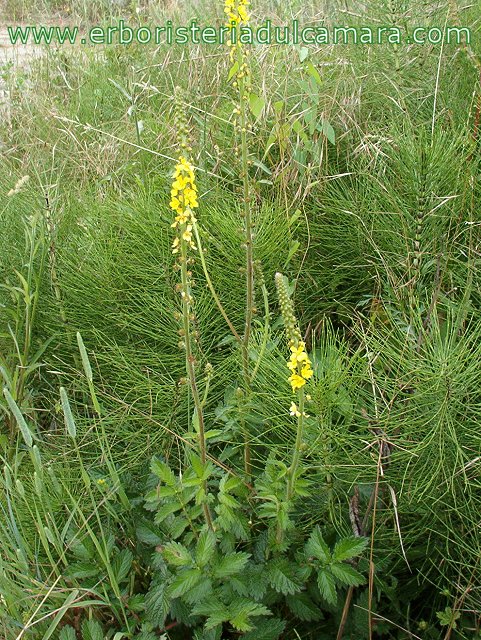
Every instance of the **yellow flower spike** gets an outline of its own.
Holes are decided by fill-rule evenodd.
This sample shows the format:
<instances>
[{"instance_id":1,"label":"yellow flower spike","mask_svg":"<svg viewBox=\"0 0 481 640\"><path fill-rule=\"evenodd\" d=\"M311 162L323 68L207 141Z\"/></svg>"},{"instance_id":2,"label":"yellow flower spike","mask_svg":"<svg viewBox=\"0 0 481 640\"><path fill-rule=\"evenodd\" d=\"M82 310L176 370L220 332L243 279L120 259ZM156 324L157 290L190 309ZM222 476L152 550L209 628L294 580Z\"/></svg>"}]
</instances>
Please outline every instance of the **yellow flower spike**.
<instances>
[{"instance_id":1,"label":"yellow flower spike","mask_svg":"<svg viewBox=\"0 0 481 640\"><path fill-rule=\"evenodd\" d=\"M302 388L313 375L312 365L306 350L306 346L301 336L294 313L292 302L288 293L287 283L281 274L276 274L275 280L282 314L290 342L290 347L291 355L287 363L287 367L291 373L288 379L294 392Z\"/></svg>"},{"instance_id":2,"label":"yellow flower spike","mask_svg":"<svg viewBox=\"0 0 481 640\"><path fill-rule=\"evenodd\" d=\"M192 250L196 250L192 235L193 225L196 221L192 210L198 206L197 186L195 183L195 177L194 168L184 156L180 156L173 175L170 206L176 215L171 227L178 230L179 235L175 238L172 247L172 253L179 253L180 240L184 240Z\"/></svg>"}]
</instances>

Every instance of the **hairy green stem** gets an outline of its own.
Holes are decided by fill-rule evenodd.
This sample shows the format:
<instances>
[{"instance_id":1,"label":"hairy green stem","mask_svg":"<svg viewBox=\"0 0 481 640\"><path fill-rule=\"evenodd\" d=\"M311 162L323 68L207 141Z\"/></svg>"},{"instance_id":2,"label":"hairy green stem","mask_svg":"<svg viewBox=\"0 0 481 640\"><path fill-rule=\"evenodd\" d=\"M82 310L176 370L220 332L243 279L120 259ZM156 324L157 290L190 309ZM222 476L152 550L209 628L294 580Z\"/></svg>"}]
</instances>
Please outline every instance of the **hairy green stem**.
<instances>
[{"instance_id":1,"label":"hairy green stem","mask_svg":"<svg viewBox=\"0 0 481 640\"><path fill-rule=\"evenodd\" d=\"M301 456L301 448L303 439L304 427L304 400L305 402L304 390L301 388L298 392L298 412L296 438L292 455L291 464L287 471L286 503L289 503L294 496L295 490L295 484L298 472ZM279 545L283 542L283 530L278 522L277 527L276 540Z\"/></svg>"},{"instance_id":2,"label":"hairy green stem","mask_svg":"<svg viewBox=\"0 0 481 640\"><path fill-rule=\"evenodd\" d=\"M180 233L181 257L182 306L183 328L186 359L186 371L197 416L199 433L198 434L199 451L202 464L205 464L207 459L207 452L203 411L203 401L201 401L197 385L195 366L195 359L192 348L192 341L190 321L191 303L191 299L187 259L187 243L182 236L185 226L184 224ZM203 508L207 525L209 529L213 530L212 518L208 504L204 503ZM204 481L203 486L206 497L207 495L207 482Z\"/></svg>"},{"instance_id":3,"label":"hairy green stem","mask_svg":"<svg viewBox=\"0 0 481 640\"><path fill-rule=\"evenodd\" d=\"M302 387L298 392L298 398L299 402L298 411L300 415L298 417L297 426L296 439L292 456L292 461L288 471L287 489L286 496L288 501L292 500L294 493L295 483L301 456L301 448L303 439L304 427L304 407L305 401L304 390Z\"/></svg>"}]
</instances>

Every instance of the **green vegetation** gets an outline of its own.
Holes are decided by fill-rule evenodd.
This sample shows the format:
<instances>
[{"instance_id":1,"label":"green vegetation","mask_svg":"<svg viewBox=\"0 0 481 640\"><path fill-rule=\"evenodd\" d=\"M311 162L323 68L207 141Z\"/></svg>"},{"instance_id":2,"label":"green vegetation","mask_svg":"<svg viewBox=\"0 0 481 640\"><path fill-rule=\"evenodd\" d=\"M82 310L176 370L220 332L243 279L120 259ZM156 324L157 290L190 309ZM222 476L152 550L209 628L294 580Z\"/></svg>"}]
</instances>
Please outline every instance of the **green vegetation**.
<instances>
[{"instance_id":1,"label":"green vegetation","mask_svg":"<svg viewBox=\"0 0 481 640\"><path fill-rule=\"evenodd\" d=\"M249 7L237 0L227 9L255 24L267 17L282 24L296 16L307 25L324 18L326 24L470 25L472 45L180 46L54 47L25 67L1 66L0 187L0 638L7 640L222 640L342 640L473 640L481 637L481 436L481 358L480 193L481 61L479 5L408 1L299 3L261 0ZM189 5L4 1L5 24L45 15L85 25L124 17L133 24L225 20L223 2Z\"/></svg>"}]
</instances>

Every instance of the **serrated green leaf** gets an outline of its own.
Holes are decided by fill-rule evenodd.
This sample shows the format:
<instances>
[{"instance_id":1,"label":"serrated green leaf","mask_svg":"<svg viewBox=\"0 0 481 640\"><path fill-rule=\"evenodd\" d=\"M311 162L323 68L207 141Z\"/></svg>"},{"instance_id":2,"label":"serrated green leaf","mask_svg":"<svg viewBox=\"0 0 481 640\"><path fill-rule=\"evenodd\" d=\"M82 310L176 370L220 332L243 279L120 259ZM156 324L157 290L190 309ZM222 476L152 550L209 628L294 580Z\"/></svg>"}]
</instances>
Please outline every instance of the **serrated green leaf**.
<instances>
[{"instance_id":1,"label":"serrated green leaf","mask_svg":"<svg viewBox=\"0 0 481 640\"><path fill-rule=\"evenodd\" d=\"M214 554L216 545L216 536L210 529L201 533L196 546L195 555L198 566L203 567L210 561Z\"/></svg>"},{"instance_id":2,"label":"serrated green leaf","mask_svg":"<svg viewBox=\"0 0 481 640\"><path fill-rule=\"evenodd\" d=\"M160 531L153 523L149 522L143 522L137 527L136 532L137 538L143 543L148 545L155 546L161 544L162 540L162 536Z\"/></svg>"},{"instance_id":3,"label":"serrated green leaf","mask_svg":"<svg viewBox=\"0 0 481 640\"><path fill-rule=\"evenodd\" d=\"M299 578L297 571L297 567L284 558L280 558L272 561L269 566L268 564L267 575L269 583L274 590L285 595L291 594L291 595L301 590L303 585Z\"/></svg>"},{"instance_id":4,"label":"serrated green leaf","mask_svg":"<svg viewBox=\"0 0 481 640\"><path fill-rule=\"evenodd\" d=\"M83 543L74 537L68 536L67 539L69 548L75 557L81 560L89 560L93 558L93 552L90 545Z\"/></svg>"},{"instance_id":5,"label":"serrated green leaf","mask_svg":"<svg viewBox=\"0 0 481 640\"><path fill-rule=\"evenodd\" d=\"M99 622L93 619L83 622L82 627L82 636L83 640L104 640L104 636L102 627Z\"/></svg>"},{"instance_id":6,"label":"serrated green leaf","mask_svg":"<svg viewBox=\"0 0 481 640\"><path fill-rule=\"evenodd\" d=\"M145 598L144 594L135 594L128 598L127 606L129 610L137 613L145 610Z\"/></svg>"},{"instance_id":7,"label":"serrated green leaf","mask_svg":"<svg viewBox=\"0 0 481 640\"><path fill-rule=\"evenodd\" d=\"M348 586L358 586L364 583L365 580L361 573L360 573L351 566L347 564L338 563L334 563L330 565L330 569L334 577L339 581Z\"/></svg>"},{"instance_id":8,"label":"serrated green leaf","mask_svg":"<svg viewBox=\"0 0 481 640\"><path fill-rule=\"evenodd\" d=\"M183 595L183 600L188 604L194 605L198 602L201 602L212 595L213 589L212 580L207 575L203 575L199 582L191 589Z\"/></svg>"},{"instance_id":9,"label":"serrated green leaf","mask_svg":"<svg viewBox=\"0 0 481 640\"><path fill-rule=\"evenodd\" d=\"M242 636L243 640L278 640L278 639L284 631L286 624L285 622L277 618L271 618L255 622L256 624L255 629L247 633Z\"/></svg>"},{"instance_id":10,"label":"serrated green leaf","mask_svg":"<svg viewBox=\"0 0 481 640\"><path fill-rule=\"evenodd\" d=\"M158 487L154 490L153 490L152 494L146 494L152 496L152 500L155 492L156 499L163 499L172 497L177 494L177 488L164 485ZM147 496L146 499L147 501Z\"/></svg>"},{"instance_id":11,"label":"serrated green leaf","mask_svg":"<svg viewBox=\"0 0 481 640\"><path fill-rule=\"evenodd\" d=\"M129 573L132 565L133 560L133 556L130 550L123 549L115 556L112 565L112 569L118 584L125 580Z\"/></svg>"},{"instance_id":12,"label":"serrated green leaf","mask_svg":"<svg viewBox=\"0 0 481 640\"><path fill-rule=\"evenodd\" d=\"M208 630L204 628L202 629L198 629L194 630L193 640L221 640L222 631L222 627L223 626L219 625L216 627Z\"/></svg>"},{"instance_id":13,"label":"serrated green leaf","mask_svg":"<svg viewBox=\"0 0 481 640\"><path fill-rule=\"evenodd\" d=\"M145 604L147 620L157 627L163 628L170 608L170 599L166 593L166 586L164 582L159 583L152 583L145 597Z\"/></svg>"},{"instance_id":14,"label":"serrated green leaf","mask_svg":"<svg viewBox=\"0 0 481 640\"><path fill-rule=\"evenodd\" d=\"M239 477L233 476L224 476L221 480L219 484L219 488L222 493L227 493L234 492L238 489L245 495L246 488L242 481Z\"/></svg>"},{"instance_id":15,"label":"serrated green leaf","mask_svg":"<svg viewBox=\"0 0 481 640\"><path fill-rule=\"evenodd\" d=\"M317 582L318 586L321 596L329 603L334 605L337 601L337 593L334 579L331 573L326 569L322 569L318 571Z\"/></svg>"},{"instance_id":16,"label":"serrated green leaf","mask_svg":"<svg viewBox=\"0 0 481 640\"><path fill-rule=\"evenodd\" d=\"M170 614L169 614L171 618L180 622L190 627L192 620L192 606L185 603L181 597L176 599L172 600L171 605Z\"/></svg>"},{"instance_id":17,"label":"serrated green leaf","mask_svg":"<svg viewBox=\"0 0 481 640\"><path fill-rule=\"evenodd\" d=\"M76 640L76 632L74 628L70 626L64 626L60 631L59 633L58 640Z\"/></svg>"},{"instance_id":18,"label":"serrated green leaf","mask_svg":"<svg viewBox=\"0 0 481 640\"><path fill-rule=\"evenodd\" d=\"M226 493L220 493L219 496L219 503L231 508L235 509L239 506L239 502L232 496Z\"/></svg>"},{"instance_id":19,"label":"serrated green leaf","mask_svg":"<svg viewBox=\"0 0 481 640\"><path fill-rule=\"evenodd\" d=\"M229 590L234 591L237 595L245 597L251 597L257 601L260 599L253 594L252 594L249 588L247 583L245 570L238 576L231 576L229 579L228 586Z\"/></svg>"},{"instance_id":20,"label":"serrated green leaf","mask_svg":"<svg viewBox=\"0 0 481 640\"><path fill-rule=\"evenodd\" d=\"M166 636L164 635L160 636L160 639L157 633L150 631L142 631L137 635L135 635L134 640L166 640ZM125 635L125 637L130 639L130 633L129 636ZM113 640L116 640L116 637L114 636Z\"/></svg>"},{"instance_id":21,"label":"serrated green leaf","mask_svg":"<svg viewBox=\"0 0 481 640\"><path fill-rule=\"evenodd\" d=\"M294 595L285 600L291 610L299 619L307 622L320 620L322 617L321 609L312 600L307 593L303 592Z\"/></svg>"},{"instance_id":22,"label":"serrated green leaf","mask_svg":"<svg viewBox=\"0 0 481 640\"><path fill-rule=\"evenodd\" d=\"M175 500L162 505L157 509L155 517L155 523L158 524L162 522L166 518L173 513L174 513L182 508L182 504Z\"/></svg>"},{"instance_id":23,"label":"serrated green leaf","mask_svg":"<svg viewBox=\"0 0 481 640\"><path fill-rule=\"evenodd\" d=\"M196 454L191 454L190 459L191 464L194 471L197 477L197 478L202 479L205 471L205 466L202 462L199 456L195 455Z\"/></svg>"},{"instance_id":24,"label":"serrated green leaf","mask_svg":"<svg viewBox=\"0 0 481 640\"><path fill-rule=\"evenodd\" d=\"M230 555L223 557L214 568L214 576L217 578L224 578L240 572L245 566L250 556L251 555L243 552L237 552Z\"/></svg>"},{"instance_id":25,"label":"serrated green leaf","mask_svg":"<svg viewBox=\"0 0 481 640\"><path fill-rule=\"evenodd\" d=\"M170 597L175 598L179 598L195 587L202 578L202 572L198 569L188 569L178 573L168 588L167 592Z\"/></svg>"},{"instance_id":26,"label":"serrated green leaf","mask_svg":"<svg viewBox=\"0 0 481 640\"><path fill-rule=\"evenodd\" d=\"M173 520L168 522L168 531L170 536L175 540L181 536L185 530L189 526L189 522L186 517L180 516L176 516Z\"/></svg>"},{"instance_id":27,"label":"serrated green leaf","mask_svg":"<svg viewBox=\"0 0 481 640\"><path fill-rule=\"evenodd\" d=\"M351 536L343 539L337 542L334 548L332 556L335 561L339 562L359 556L366 548L368 542L367 538Z\"/></svg>"},{"instance_id":28,"label":"serrated green leaf","mask_svg":"<svg viewBox=\"0 0 481 640\"><path fill-rule=\"evenodd\" d=\"M258 565L250 563L243 572L243 576L247 582L248 592L249 595L256 600L261 600L266 592L268 585L267 573L263 564Z\"/></svg>"},{"instance_id":29,"label":"serrated green leaf","mask_svg":"<svg viewBox=\"0 0 481 640\"><path fill-rule=\"evenodd\" d=\"M73 563L68 566L65 571L65 574L69 577L77 579L83 579L98 576L99 570L94 564L87 562L76 562L78 563Z\"/></svg>"},{"instance_id":30,"label":"serrated green leaf","mask_svg":"<svg viewBox=\"0 0 481 640\"><path fill-rule=\"evenodd\" d=\"M453 629L457 629L458 626L456 621L461 617L461 612L453 610L451 607L447 606L444 611L436 612L436 615L440 622L440 626L449 626Z\"/></svg>"},{"instance_id":31,"label":"serrated green leaf","mask_svg":"<svg viewBox=\"0 0 481 640\"><path fill-rule=\"evenodd\" d=\"M316 558L327 565L331 560L331 555L330 550L327 544L324 540L319 527L316 527L312 532L306 544L305 549L306 556Z\"/></svg>"},{"instance_id":32,"label":"serrated green leaf","mask_svg":"<svg viewBox=\"0 0 481 640\"><path fill-rule=\"evenodd\" d=\"M191 554L187 548L178 542L170 542L163 547L162 554L166 562L171 565L179 567L187 566L193 564L193 559Z\"/></svg>"},{"instance_id":33,"label":"serrated green leaf","mask_svg":"<svg viewBox=\"0 0 481 640\"><path fill-rule=\"evenodd\" d=\"M176 487L176 479L174 474L168 465L164 463L156 458L153 458L151 465L151 469L152 473L161 479L167 486L172 487Z\"/></svg>"},{"instance_id":34,"label":"serrated green leaf","mask_svg":"<svg viewBox=\"0 0 481 640\"><path fill-rule=\"evenodd\" d=\"M207 617L207 620L204 627L208 630L212 629L221 624L229 619L229 610L226 605L225 605L216 598L212 597L203 602L197 604L192 610L192 614Z\"/></svg>"},{"instance_id":35,"label":"serrated green leaf","mask_svg":"<svg viewBox=\"0 0 481 640\"><path fill-rule=\"evenodd\" d=\"M272 615L268 608L261 604L246 598L239 598L232 602L229 607L229 621L232 626L239 631L245 632L250 631L254 628L250 619L254 617L265 616Z\"/></svg>"}]
</instances>

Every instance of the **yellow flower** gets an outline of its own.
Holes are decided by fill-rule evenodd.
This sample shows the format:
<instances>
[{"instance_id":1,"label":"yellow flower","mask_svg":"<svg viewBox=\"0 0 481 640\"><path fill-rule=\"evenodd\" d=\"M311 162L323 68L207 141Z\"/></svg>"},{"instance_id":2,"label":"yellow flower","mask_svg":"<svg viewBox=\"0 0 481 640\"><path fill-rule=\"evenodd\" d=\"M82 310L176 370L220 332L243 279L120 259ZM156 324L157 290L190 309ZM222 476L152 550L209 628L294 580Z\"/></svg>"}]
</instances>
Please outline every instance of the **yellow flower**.
<instances>
[{"instance_id":1,"label":"yellow flower","mask_svg":"<svg viewBox=\"0 0 481 640\"><path fill-rule=\"evenodd\" d=\"M289 380L294 391L304 385L306 381L310 379L313 375L313 371L311 367L311 363L307 353L305 343L301 340L298 341L292 340L290 348L291 350L291 356L287 364L288 369L290 370L292 374L289 379ZM303 384L299 383L302 378Z\"/></svg>"},{"instance_id":2,"label":"yellow flower","mask_svg":"<svg viewBox=\"0 0 481 640\"><path fill-rule=\"evenodd\" d=\"M301 414L304 418L308 418L310 417L307 413L303 412L301 413L298 408L296 404L292 401L290 408L290 415L297 418L301 417Z\"/></svg>"},{"instance_id":3,"label":"yellow flower","mask_svg":"<svg viewBox=\"0 0 481 640\"><path fill-rule=\"evenodd\" d=\"M227 26L231 26L232 21L238 25L241 23L247 24L250 18L247 8L249 4L248 0L225 0L224 7L224 13L228 16L229 22Z\"/></svg>"},{"instance_id":4,"label":"yellow flower","mask_svg":"<svg viewBox=\"0 0 481 640\"><path fill-rule=\"evenodd\" d=\"M192 225L188 224L184 232L182 233L182 237L185 241L190 243L192 240Z\"/></svg>"},{"instance_id":5,"label":"yellow flower","mask_svg":"<svg viewBox=\"0 0 481 640\"><path fill-rule=\"evenodd\" d=\"M307 364L301 369L301 373L302 377L308 380L313 376L313 371L311 368L310 364L311 363Z\"/></svg>"},{"instance_id":6,"label":"yellow flower","mask_svg":"<svg viewBox=\"0 0 481 640\"><path fill-rule=\"evenodd\" d=\"M296 417L300 417L301 414L300 413L298 409L296 404L293 402L292 401L290 408L290 415Z\"/></svg>"},{"instance_id":7,"label":"yellow flower","mask_svg":"<svg viewBox=\"0 0 481 640\"><path fill-rule=\"evenodd\" d=\"M294 392L295 391L301 388L306 384L306 380L300 375L296 374L292 374L288 379Z\"/></svg>"},{"instance_id":8,"label":"yellow flower","mask_svg":"<svg viewBox=\"0 0 481 640\"><path fill-rule=\"evenodd\" d=\"M292 359L287 362L287 366L292 372L296 371L297 367L297 360L294 360L291 358Z\"/></svg>"},{"instance_id":9,"label":"yellow flower","mask_svg":"<svg viewBox=\"0 0 481 640\"><path fill-rule=\"evenodd\" d=\"M296 344L298 345L292 344L290 348L291 348L292 355L298 362L305 361L307 358L308 360L307 355L305 351L305 343L302 341L300 341Z\"/></svg>"},{"instance_id":10,"label":"yellow flower","mask_svg":"<svg viewBox=\"0 0 481 640\"><path fill-rule=\"evenodd\" d=\"M241 5L240 5L238 9L239 17L242 22L247 23L249 19L249 16L245 7Z\"/></svg>"}]
</instances>

